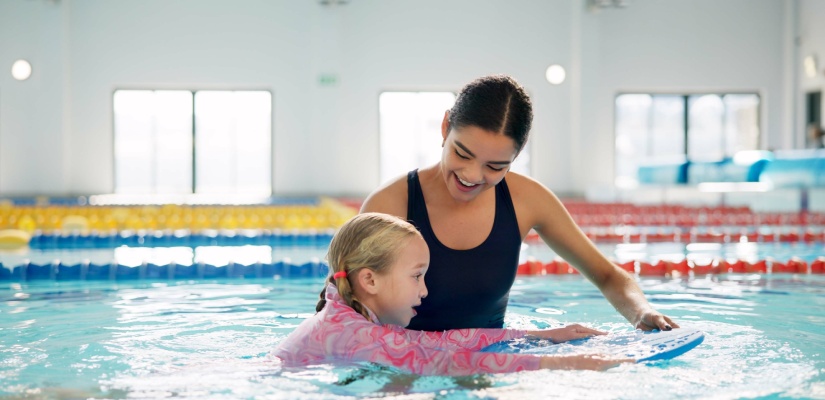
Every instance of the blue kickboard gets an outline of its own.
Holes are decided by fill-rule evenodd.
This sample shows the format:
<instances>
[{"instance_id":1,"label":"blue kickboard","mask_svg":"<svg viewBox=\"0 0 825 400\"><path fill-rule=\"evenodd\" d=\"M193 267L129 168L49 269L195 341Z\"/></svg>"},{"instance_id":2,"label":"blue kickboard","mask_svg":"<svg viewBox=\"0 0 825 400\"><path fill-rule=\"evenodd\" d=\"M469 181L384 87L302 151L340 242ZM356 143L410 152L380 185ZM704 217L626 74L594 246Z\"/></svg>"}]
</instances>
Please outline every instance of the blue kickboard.
<instances>
[{"instance_id":1,"label":"blue kickboard","mask_svg":"<svg viewBox=\"0 0 825 400\"><path fill-rule=\"evenodd\" d=\"M557 344L549 340L539 339L517 339L495 343L481 350L485 352L539 354L549 355L554 354L591 354L595 353L626 358L632 358L639 362L670 359L685 353L702 343L704 339L704 333L696 329L686 328L679 328L668 331L634 331L613 333Z\"/></svg>"}]
</instances>

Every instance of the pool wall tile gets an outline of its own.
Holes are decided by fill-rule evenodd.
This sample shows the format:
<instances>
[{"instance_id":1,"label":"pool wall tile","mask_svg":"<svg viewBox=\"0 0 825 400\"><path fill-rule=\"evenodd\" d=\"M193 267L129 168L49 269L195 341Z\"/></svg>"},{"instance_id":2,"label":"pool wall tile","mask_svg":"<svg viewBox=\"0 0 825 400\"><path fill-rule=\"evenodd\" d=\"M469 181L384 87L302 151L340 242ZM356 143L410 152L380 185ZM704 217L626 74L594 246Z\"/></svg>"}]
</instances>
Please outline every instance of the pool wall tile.
<instances>
[{"instance_id":1,"label":"pool wall tile","mask_svg":"<svg viewBox=\"0 0 825 400\"><path fill-rule=\"evenodd\" d=\"M199 271L197 265L175 265L174 271L174 275L173 275L175 279L194 279L199 277Z\"/></svg>"},{"instance_id":2,"label":"pool wall tile","mask_svg":"<svg viewBox=\"0 0 825 400\"><path fill-rule=\"evenodd\" d=\"M282 276L283 272L283 262L277 263L268 263L262 264L261 269L261 277L266 278L271 278L277 276Z\"/></svg>"},{"instance_id":3,"label":"pool wall tile","mask_svg":"<svg viewBox=\"0 0 825 400\"><path fill-rule=\"evenodd\" d=\"M28 263L25 270L26 280L50 279L54 279L55 273L54 275L55 265L51 264L44 265L40 265Z\"/></svg>"},{"instance_id":4,"label":"pool wall tile","mask_svg":"<svg viewBox=\"0 0 825 400\"><path fill-rule=\"evenodd\" d=\"M141 266L128 266L119 264L114 267L116 280L136 280L142 278L141 270Z\"/></svg>"},{"instance_id":5,"label":"pool wall tile","mask_svg":"<svg viewBox=\"0 0 825 400\"><path fill-rule=\"evenodd\" d=\"M16 266L12 271L11 275L10 280L20 281L24 280L25 275L26 265L24 264L22 265Z\"/></svg>"},{"instance_id":6,"label":"pool wall tile","mask_svg":"<svg viewBox=\"0 0 825 400\"><path fill-rule=\"evenodd\" d=\"M81 279L81 275L83 267L83 264L67 265L60 263L57 267L57 273L55 279L58 280L77 280Z\"/></svg>"},{"instance_id":7,"label":"pool wall tile","mask_svg":"<svg viewBox=\"0 0 825 400\"><path fill-rule=\"evenodd\" d=\"M292 265L289 269L289 277L294 278L300 278L309 277L313 276L313 262L308 262L310 263L306 263L299 265Z\"/></svg>"},{"instance_id":8,"label":"pool wall tile","mask_svg":"<svg viewBox=\"0 0 825 400\"><path fill-rule=\"evenodd\" d=\"M231 263L227 265L228 271L228 277L233 278L240 278L251 279L259 277L260 264L244 265L240 264Z\"/></svg>"},{"instance_id":9,"label":"pool wall tile","mask_svg":"<svg viewBox=\"0 0 825 400\"><path fill-rule=\"evenodd\" d=\"M221 279L227 277L228 268L225 266L217 266L209 264L201 264L201 276L206 279Z\"/></svg>"},{"instance_id":10,"label":"pool wall tile","mask_svg":"<svg viewBox=\"0 0 825 400\"><path fill-rule=\"evenodd\" d=\"M169 279L174 273L174 265L166 265L146 264L145 268L145 272L144 279ZM170 268L172 268L172 271L170 275Z\"/></svg>"},{"instance_id":11,"label":"pool wall tile","mask_svg":"<svg viewBox=\"0 0 825 400\"><path fill-rule=\"evenodd\" d=\"M83 274L81 279L85 278L87 280L110 280L112 277L112 264L98 264L90 263L86 269L85 277Z\"/></svg>"}]
</instances>

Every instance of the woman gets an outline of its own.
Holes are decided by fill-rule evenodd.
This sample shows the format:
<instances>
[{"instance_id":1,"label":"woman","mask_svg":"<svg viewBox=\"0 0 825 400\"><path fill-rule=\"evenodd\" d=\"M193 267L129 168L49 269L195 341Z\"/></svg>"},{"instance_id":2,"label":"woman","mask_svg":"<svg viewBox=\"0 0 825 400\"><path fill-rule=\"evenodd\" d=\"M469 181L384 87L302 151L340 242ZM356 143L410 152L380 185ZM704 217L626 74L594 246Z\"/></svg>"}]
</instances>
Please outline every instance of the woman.
<instances>
[{"instance_id":1,"label":"woman","mask_svg":"<svg viewBox=\"0 0 825 400\"><path fill-rule=\"evenodd\" d=\"M637 328L668 330L678 325L651 307L634 279L604 257L578 228L557 197L547 188L531 178L509 171L510 166L525 144L532 121L532 104L524 89L509 76L486 76L471 82L461 90L454 106L446 112L442 124L443 150L440 162L389 182L372 193L364 202L361 212L382 212L410 220L420 230L430 249L431 258L427 284L430 293L407 328L431 331L466 328L499 328L503 326L509 291L515 279L521 243L532 228L556 252L596 285L620 313Z\"/></svg>"}]
</instances>

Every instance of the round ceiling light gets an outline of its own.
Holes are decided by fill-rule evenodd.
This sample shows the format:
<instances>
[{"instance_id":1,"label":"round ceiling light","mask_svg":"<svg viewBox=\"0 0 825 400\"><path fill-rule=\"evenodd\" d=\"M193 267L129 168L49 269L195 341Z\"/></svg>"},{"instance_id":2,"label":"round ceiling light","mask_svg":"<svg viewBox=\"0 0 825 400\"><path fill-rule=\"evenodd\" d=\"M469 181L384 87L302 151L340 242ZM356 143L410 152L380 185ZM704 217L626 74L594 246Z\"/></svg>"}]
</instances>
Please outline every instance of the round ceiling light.
<instances>
[{"instance_id":1,"label":"round ceiling light","mask_svg":"<svg viewBox=\"0 0 825 400\"><path fill-rule=\"evenodd\" d=\"M564 82L566 75L565 69L561 65L553 64L548 67L545 73L545 76L548 82L554 85L558 85Z\"/></svg>"},{"instance_id":2,"label":"round ceiling light","mask_svg":"<svg viewBox=\"0 0 825 400\"><path fill-rule=\"evenodd\" d=\"M11 72L14 79L21 81L28 79L31 76L32 70L31 64L25 60L21 59L14 62L12 66Z\"/></svg>"}]
</instances>

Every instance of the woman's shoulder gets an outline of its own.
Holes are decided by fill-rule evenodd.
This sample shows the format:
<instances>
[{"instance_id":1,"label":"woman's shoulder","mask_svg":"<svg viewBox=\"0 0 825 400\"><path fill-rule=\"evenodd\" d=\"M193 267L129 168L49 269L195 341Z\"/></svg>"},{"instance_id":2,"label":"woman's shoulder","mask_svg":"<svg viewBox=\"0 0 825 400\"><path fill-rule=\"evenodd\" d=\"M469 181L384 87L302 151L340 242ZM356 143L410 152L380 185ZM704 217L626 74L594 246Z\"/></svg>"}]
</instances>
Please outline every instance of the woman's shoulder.
<instances>
[{"instance_id":1,"label":"woman's shoulder","mask_svg":"<svg viewBox=\"0 0 825 400\"><path fill-rule=\"evenodd\" d=\"M520 221L523 221L531 227L539 221L549 217L555 216L562 208L561 204L557 196L547 187L538 181L531 177L512 172L506 175L506 180L510 195Z\"/></svg>"},{"instance_id":2,"label":"woman's shoulder","mask_svg":"<svg viewBox=\"0 0 825 400\"><path fill-rule=\"evenodd\" d=\"M383 184L366 197L360 210L361 213L370 212L379 212L397 216L402 218L406 218L407 210L407 197L408 193L407 184L407 176L403 175L395 178Z\"/></svg>"},{"instance_id":3,"label":"woman's shoulder","mask_svg":"<svg viewBox=\"0 0 825 400\"><path fill-rule=\"evenodd\" d=\"M507 172L506 179L507 185L512 197L516 199L522 198L529 199L539 196L553 195L550 189L545 186L538 181L531 177L514 172Z\"/></svg>"}]
</instances>

